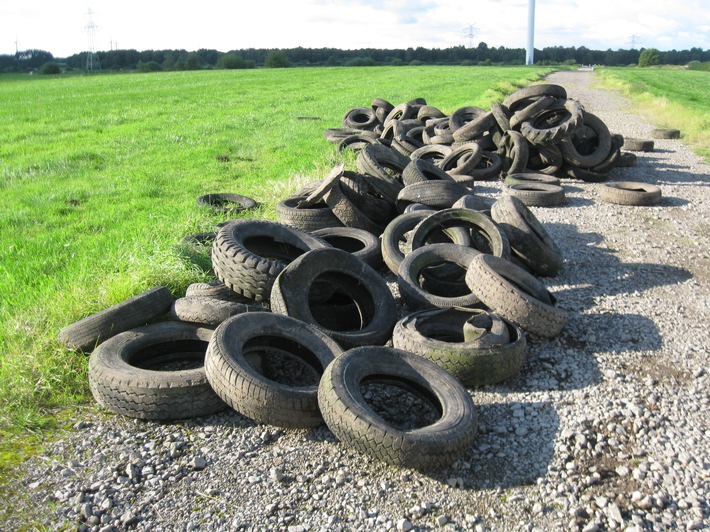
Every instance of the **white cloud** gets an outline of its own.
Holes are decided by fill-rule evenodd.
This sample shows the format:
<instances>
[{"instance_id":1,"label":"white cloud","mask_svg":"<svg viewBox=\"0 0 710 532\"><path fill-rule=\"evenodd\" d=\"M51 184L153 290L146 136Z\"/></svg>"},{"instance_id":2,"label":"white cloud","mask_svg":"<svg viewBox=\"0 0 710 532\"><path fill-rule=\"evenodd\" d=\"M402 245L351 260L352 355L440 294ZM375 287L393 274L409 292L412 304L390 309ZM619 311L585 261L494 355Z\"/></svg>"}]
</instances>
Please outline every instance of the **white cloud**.
<instances>
[{"instance_id":1,"label":"white cloud","mask_svg":"<svg viewBox=\"0 0 710 532\"><path fill-rule=\"evenodd\" d=\"M0 53L14 53L16 38L20 49L37 48L47 50L60 57L83 51L89 46L85 30L88 7L94 10L97 49L106 50L112 47L146 49L182 48L186 49L213 48L223 51L242 48L329 47L350 49L369 48L445 47L469 44L468 27L474 27L473 45L484 40L489 46L524 47L526 42L528 0L294 0L283 2L205 0L194 6L127 0L25 0L0 7ZM629 48L632 36L639 45L663 49L710 48L710 11L706 7L707 0L596 0L592 1L558 0L537 0L535 44L537 48L559 45L606 49Z\"/></svg>"}]
</instances>

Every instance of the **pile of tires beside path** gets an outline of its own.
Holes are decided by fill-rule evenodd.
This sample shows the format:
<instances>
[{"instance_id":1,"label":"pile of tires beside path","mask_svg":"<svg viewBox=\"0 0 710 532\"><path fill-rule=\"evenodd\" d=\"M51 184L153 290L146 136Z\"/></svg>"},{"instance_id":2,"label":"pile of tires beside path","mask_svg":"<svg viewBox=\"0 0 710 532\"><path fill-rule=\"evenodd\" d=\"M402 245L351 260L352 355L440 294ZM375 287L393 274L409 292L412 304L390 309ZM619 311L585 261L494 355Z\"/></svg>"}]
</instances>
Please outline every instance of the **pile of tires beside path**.
<instances>
[{"instance_id":1,"label":"pile of tires beside path","mask_svg":"<svg viewBox=\"0 0 710 532\"><path fill-rule=\"evenodd\" d=\"M116 413L141 419L166 420L208 415L229 407L258 422L289 428L308 428L325 423L340 441L389 464L425 470L447 466L468 451L477 431L475 406L466 388L501 382L519 373L525 361L528 334L551 339L560 333L568 317L538 277L555 276L563 265L562 253L527 205L528 195L504 194L495 201L474 195L474 184L484 157L486 167L500 163L498 173L483 177L528 180L550 175L519 161L524 150L514 129L498 132L488 117L483 137L471 139L472 123L484 119L475 112L452 114L448 133L431 131L464 142L437 162L428 158L403 153L393 145L415 144L394 130L407 123L410 106L436 114L422 99L406 105L402 114L393 106L383 121L384 100L375 100L371 112L347 113L343 125L366 125L373 134L381 121L383 142L370 142L370 134L346 135L348 149L357 149L357 172L340 163L323 179L305 186L277 206L278 222L243 217L220 225L217 232L186 236L186 243L209 246L215 282L191 284L179 300L159 286L61 329L58 339L69 348L89 352L89 383L96 402ZM539 129L558 128L561 115L578 127L583 113L574 121L579 105L565 102L564 111L539 105L547 118L532 122ZM576 152L608 150L604 160L620 160L618 143L589 149L594 143ZM497 137L504 149L498 159L479 146ZM528 88L521 111L549 96L531 94ZM254 202L233 194L227 199L245 211ZM452 152L464 147L449 168L445 162ZM207 196L209 203L219 202L221 194ZM388 146L387 132L395 134Z\"/></svg>"}]
</instances>

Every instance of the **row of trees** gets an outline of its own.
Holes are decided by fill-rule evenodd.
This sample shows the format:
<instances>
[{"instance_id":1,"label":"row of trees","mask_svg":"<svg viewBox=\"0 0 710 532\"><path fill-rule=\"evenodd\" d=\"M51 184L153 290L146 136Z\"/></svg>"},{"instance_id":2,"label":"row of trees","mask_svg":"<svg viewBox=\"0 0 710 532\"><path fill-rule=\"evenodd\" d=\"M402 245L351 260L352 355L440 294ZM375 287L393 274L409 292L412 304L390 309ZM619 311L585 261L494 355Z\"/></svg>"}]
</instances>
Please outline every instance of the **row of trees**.
<instances>
[{"instance_id":1,"label":"row of trees","mask_svg":"<svg viewBox=\"0 0 710 532\"><path fill-rule=\"evenodd\" d=\"M440 49L436 48L378 49L343 50L334 48L249 49L234 50L226 53L211 49L202 49L190 52L183 50L117 50L98 52L96 56L103 70L194 70L206 68L240 68L302 66L356 66L422 64L460 65L487 64L519 65L525 62L525 50L520 48L490 47L482 41L477 47L468 48L461 46ZM553 46L534 51L536 64L594 64L612 66L624 66L638 63L644 52L654 50L656 64L685 65L692 61L710 62L710 51L699 48L678 51L674 50L660 52L654 49L640 50L594 50L583 47L571 47ZM70 69L85 69L87 62L87 52L82 52L63 59L56 59L48 52L37 50L29 50L12 55L0 55L0 72L34 70L50 60L61 64Z\"/></svg>"}]
</instances>

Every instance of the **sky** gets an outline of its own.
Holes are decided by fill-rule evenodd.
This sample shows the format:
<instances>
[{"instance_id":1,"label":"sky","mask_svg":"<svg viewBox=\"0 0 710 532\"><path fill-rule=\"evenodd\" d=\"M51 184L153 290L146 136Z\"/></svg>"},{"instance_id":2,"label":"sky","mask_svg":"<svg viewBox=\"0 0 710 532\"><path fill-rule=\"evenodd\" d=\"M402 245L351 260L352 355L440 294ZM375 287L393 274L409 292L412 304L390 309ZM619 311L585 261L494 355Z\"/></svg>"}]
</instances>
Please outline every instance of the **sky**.
<instances>
[{"instance_id":1,"label":"sky","mask_svg":"<svg viewBox=\"0 0 710 532\"><path fill-rule=\"evenodd\" d=\"M41 49L61 58L90 49L90 32L87 28L93 26L94 50L129 49L145 50L180 49L191 51L203 48L227 51L246 48L338 48L342 49L477 46L480 41L492 46L525 48L527 40L528 0L204 0L198 2L160 2L142 0L0 0L0 54L14 54L16 50ZM657 48L661 50L700 48L710 50L710 0L536 0L534 46L539 49L549 46L585 46L591 49Z\"/></svg>"}]
</instances>

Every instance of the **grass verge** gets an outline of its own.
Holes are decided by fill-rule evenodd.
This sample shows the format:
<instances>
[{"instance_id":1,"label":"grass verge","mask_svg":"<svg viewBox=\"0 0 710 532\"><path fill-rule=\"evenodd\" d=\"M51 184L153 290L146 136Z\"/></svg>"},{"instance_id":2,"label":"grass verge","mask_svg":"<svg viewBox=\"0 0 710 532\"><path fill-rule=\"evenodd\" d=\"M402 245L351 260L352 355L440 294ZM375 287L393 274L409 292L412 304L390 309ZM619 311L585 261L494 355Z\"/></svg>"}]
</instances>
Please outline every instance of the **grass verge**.
<instances>
[{"instance_id":1,"label":"grass verge","mask_svg":"<svg viewBox=\"0 0 710 532\"><path fill-rule=\"evenodd\" d=\"M663 68L603 68L597 70L597 74L602 78L604 85L620 91L635 103L635 111L657 127L679 129L683 140L710 164L710 92L706 89L710 81L710 72Z\"/></svg>"}]
</instances>

